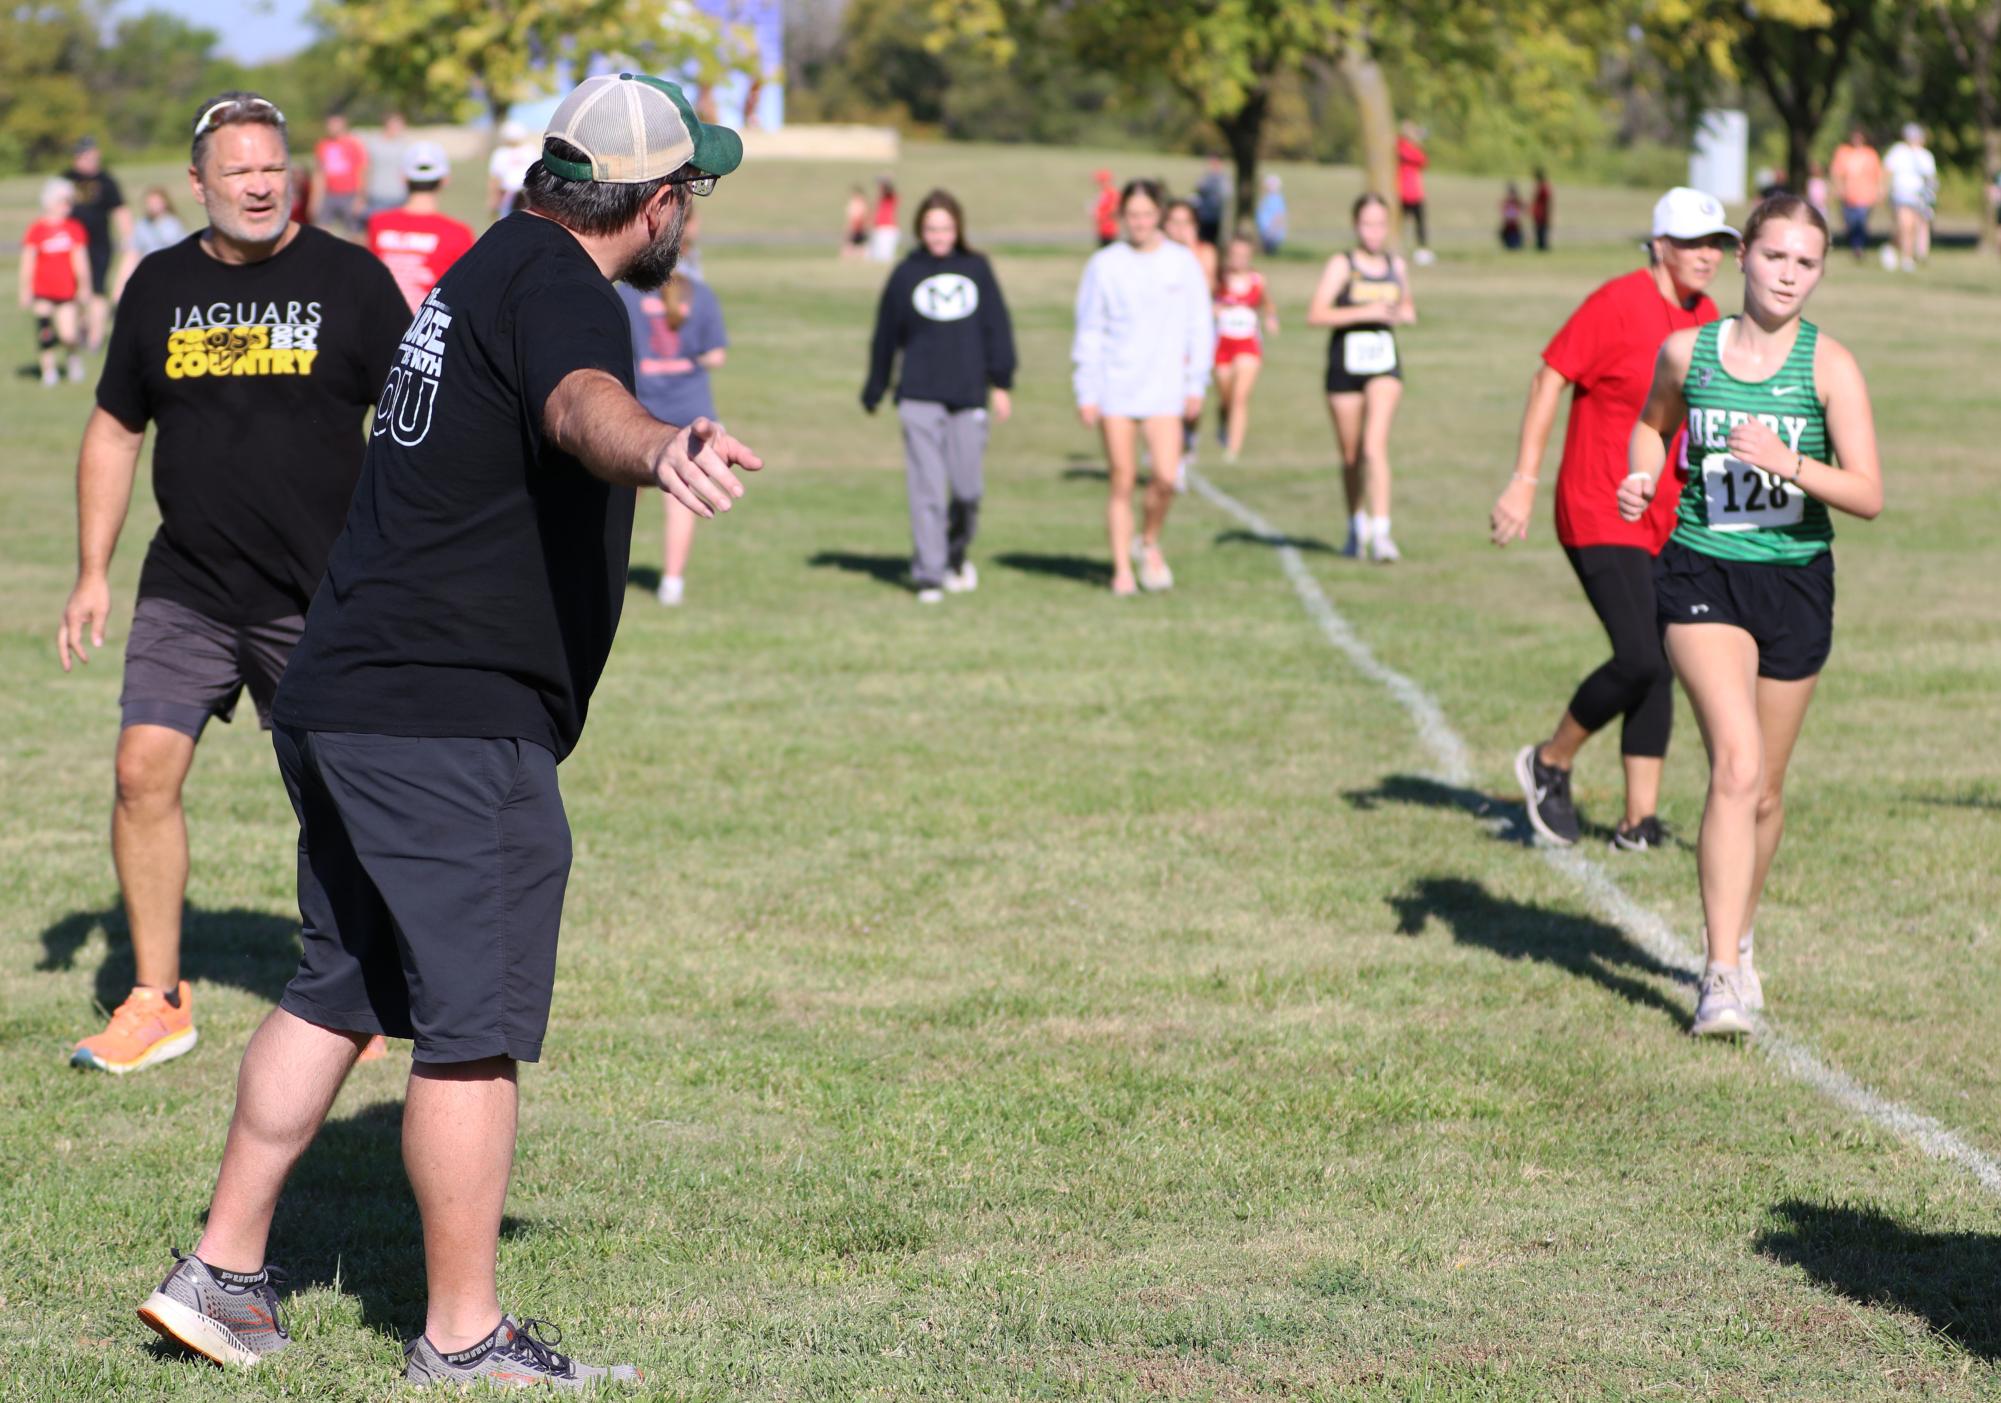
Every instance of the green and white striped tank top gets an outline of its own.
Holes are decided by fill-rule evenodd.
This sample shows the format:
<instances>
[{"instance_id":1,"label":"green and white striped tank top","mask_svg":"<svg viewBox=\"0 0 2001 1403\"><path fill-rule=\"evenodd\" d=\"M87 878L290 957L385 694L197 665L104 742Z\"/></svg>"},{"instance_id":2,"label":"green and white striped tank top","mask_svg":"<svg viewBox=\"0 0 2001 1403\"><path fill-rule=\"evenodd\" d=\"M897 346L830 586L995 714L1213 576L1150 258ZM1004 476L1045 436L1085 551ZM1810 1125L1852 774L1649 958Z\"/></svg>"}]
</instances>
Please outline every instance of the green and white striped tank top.
<instances>
[{"instance_id":1,"label":"green and white striped tank top","mask_svg":"<svg viewBox=\"0 0 2001 1403\"><path fill-rule=\"evenodd\" d=\"M1788 448L1825 463L1831 459L1824 408L1817 397L1813 369L1818 327L1802 319L1792 351L1778 371L1762 382L1746 383L1733 378L1721 363L1720 345L1737 318L1708 323L1699 329L1683 392L1688 407L1686 459L1689 475L1681 495L1672 540L1709 556L1729 560L1788 565L1805 565L1831 548L1834 533L1826 506L1780 477L1728 456L1727 443L1731 427L1753 417L1765 422Z\"/></svg>"}]
</instances>

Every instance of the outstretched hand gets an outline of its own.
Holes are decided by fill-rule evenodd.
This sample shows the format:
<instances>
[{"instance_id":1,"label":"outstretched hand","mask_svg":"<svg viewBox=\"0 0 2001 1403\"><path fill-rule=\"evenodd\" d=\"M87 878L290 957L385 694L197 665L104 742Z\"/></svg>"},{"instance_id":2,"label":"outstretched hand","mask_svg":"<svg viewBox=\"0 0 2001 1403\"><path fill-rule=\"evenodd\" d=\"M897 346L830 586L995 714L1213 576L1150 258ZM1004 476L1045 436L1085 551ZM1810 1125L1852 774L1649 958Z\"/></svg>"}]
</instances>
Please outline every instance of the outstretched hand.
<instances>
[{"instance_id":1,"label":"outstretched hand","mask_svg":"<svg viewBox=\"0 0 2001 1403\"><path fill-rule=\"evenodd\" d=\"M672 436L654 466L654 477L661 489L700 518L712 518L717 512L727 511L745 490L734 469L757 470L763 466L761 458L709 418L701 416Z\"/></svg>"}]
</instances>

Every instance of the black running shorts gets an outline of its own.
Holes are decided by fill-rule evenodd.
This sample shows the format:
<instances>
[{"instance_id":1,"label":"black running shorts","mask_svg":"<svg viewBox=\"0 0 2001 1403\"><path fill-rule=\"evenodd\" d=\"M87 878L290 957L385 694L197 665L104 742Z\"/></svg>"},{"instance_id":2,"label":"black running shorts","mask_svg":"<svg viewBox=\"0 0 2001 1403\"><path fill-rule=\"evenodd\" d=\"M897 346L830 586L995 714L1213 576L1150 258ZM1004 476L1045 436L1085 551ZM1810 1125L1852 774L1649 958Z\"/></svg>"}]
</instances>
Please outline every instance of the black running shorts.
<instances>
[{"instance_id":1,"label":"black running shorts","mask_svg":"<svg viewBox=\"0 0 2001 1403\"><path fill-rule=\"evenodd\" d=\"M538 1061L550 1008L561 912L572 849L552 752L529 741L480 738L423 738L303 730L281 725L273 733L280 766L300 827L297 871L304 954L280 1006L318 1027L413 1039L419 1062L456 1063L500 1056Z\"/></svg>"},{"instance_id":2,"label":"black running shorts","mask_svg":"<svg viewBox=\"0 0 2001 1403\"><path fill-rule=\"evenodd\" d=\"M1758 676L1780 681L1802 680L1819 674L1831 653L1835 585L1832 552L1823 552L1807 565L1784 565L1722 560L1669 541L1655 563L1655 595L1662 628L1672 624L1727 624L1749 631L1759 650Z\"/></svg>"}]
</instances>

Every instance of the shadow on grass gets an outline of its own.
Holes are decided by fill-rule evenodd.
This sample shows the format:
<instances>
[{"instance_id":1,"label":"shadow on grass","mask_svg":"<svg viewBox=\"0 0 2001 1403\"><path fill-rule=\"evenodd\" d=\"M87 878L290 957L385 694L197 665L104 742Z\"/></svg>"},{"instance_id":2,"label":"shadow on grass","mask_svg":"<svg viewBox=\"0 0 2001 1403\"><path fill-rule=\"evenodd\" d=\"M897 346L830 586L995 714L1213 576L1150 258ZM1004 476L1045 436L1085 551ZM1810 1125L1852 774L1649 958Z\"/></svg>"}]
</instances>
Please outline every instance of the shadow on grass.
<instances>
[{"instance_id":1,"label":"shadow on grass","mask_svg":"<svg viewBox=\"0 0 2001 1403\"><path fill-rule=\"evenodd\" d=\"M1242 529L1232 529L1217 533L1212 539L1213 545L1251 544L1274 548L1289 546L1302 551L1331 554L1340 554L1336 547L1317 537L1298 537L1287 535L1265 535Z\"/></svg>"},{"instance_id":2,"label":"shadow on grass","mask_svg":"<svg viewBox=\"0 0 2001 1403\"><path fill-rule=\"evenodd\" d=\"M2001 791L1977 783L1960 792L1932 792L1912 796L1920 803L1936 807L1959 808L1977 811L2001 812Z\"/></svg>"},{"instance_id":3,"label":"shadow on grass","mask_svg":"<svg viewBox=\"0 0 2001 1403\"><path fill-rule=\"evenodd\" d=\"M1501 799L1464 787L1449 785L1429 777L1406 774L1395 774L1384 777L1373 789L1347 791L1343 797L1352 807L1367 812L1387 804L1459 810L1498 825L1494 835L1501 841L1529 846L1535 838L1521 802Z\"/></svg>"},{"instance_id":4,"label":"shadow on grass","mask_svg":"<svg viewBox=\"0 0 2001 1403\"><path fill-rule=\"evenodd\" d=\"M1910 1229L1875 1209L1789 1199L1776 1204L1771 1211L1785 1225L1760 1232L1757 1250L1775 1260L1799 1266L1821 1286L1864 1306L1891 1306L1923 1317L1932 1329L1987 1362L2001 1361L2001 1318L1994 1309L1994 1289L2001 1262L2001 1236L1968 1232L1932 1233Z\"/></svg>"},{"instance_id":5,"label":"shadow on grass","mask_svg":"<svg viewBox=\"0 0 2001 1403\"><path fill-rule=\"evenodd\" d=\"M649 594L657 593L662 577L661 570L655 567L640 565L628 566L626 581L628 589L639 590Z\"/></svg>"},{"instance_id":6,"label":"shadow on grass","mask_svg":"<svg viewBox=\"0 0 2001 1403\"><path fill-rule=\"evenodd\" d=\"M809 558L808 563L810 567L830 569L867 576L882 584L902 589L906 586L909 568L908 556L824 550Z\"/></svg>"},{"instance_id":7,"label":"shadow on grass","mask_svg":"<svg viewBox=\"0 0 2001 1403\"><path fill-rule=\"evenodd\" d=\"M1389 899L1398 919L1398 934L1418 936L1433 918L1443 923L1458 942L1484 948L1507 959L1539 961L1597 983L1631 1003L1661 1011L1679 1025L1688 1018L1688 1010L1644 979L1659 978L1693 986L1690 975L1667 967L1633 945L1618 928L1600 920L1495 896L1478 883L1461 878L1433 876L1418 880L1403 894Z\"/></svg>"},{"instance_id":8,"label":"shadow on grass","mask_svg":"<svg viewBox=\"0 0 2001 1403\"><path fill-rule=\"evenodd\" d=\"M996 557L996 563L1012 570L1069 580L1099 588L1108 587L1114 575L1108 562L1086 556L1021 552L1009 552Z\"/></svg>"},{"instance_id":9,"label":"shadow on grass","mask_svg":"<svg viewBox=\"0 0 2001 1403\"><path fill-rule=\"evenodd\" d=\"M1077 455L1073 455L1072 465L1065 467L1060 473L1061 478L1068 481L1091 481L1106 482L1110 476L1108 470L1102 466L1089 466L1077 463L1075 459Z\"/></svg>"},{"instance_id":10,"label":"shadow on grass","mask_svg":"<svg viewBox=\"0 0 2001 1403\"><path fill-rule=\"evenodd\" d=\"M364 1324L403 1340L421 1330L424 1321L425 1275L421 1223L403 1167L400 1145L403 1104L400 1100L378 1102L326 1123L286 1184L275 1215L270 1238L272 1257L286 1267L293 1290L322 1285L334 1287L359 1301ZM524 1221L508 1216L502 1219L501 1236L516 1237L525 1229Z\"/></svg>"},{"instance_id":11,"label":"shadow on grass","mask_svg":"<svg viewBox=\"0 0 2001 1403\"><path fill-rule=\"evenodd\" d=\"M300 952L297 917L240 908L213 911L190 904L183 914L181 963L184 977L194 981L233 985L275 1003L297 968ZM121 903L102 910L73 912L42 931L43 956L35 968L43 972L74 970L78 952L101 930L110 948L95 977L95 997L108 1011L123 1001L133 986L135 970L128 923Z\"/></svg>"}]
</instances>

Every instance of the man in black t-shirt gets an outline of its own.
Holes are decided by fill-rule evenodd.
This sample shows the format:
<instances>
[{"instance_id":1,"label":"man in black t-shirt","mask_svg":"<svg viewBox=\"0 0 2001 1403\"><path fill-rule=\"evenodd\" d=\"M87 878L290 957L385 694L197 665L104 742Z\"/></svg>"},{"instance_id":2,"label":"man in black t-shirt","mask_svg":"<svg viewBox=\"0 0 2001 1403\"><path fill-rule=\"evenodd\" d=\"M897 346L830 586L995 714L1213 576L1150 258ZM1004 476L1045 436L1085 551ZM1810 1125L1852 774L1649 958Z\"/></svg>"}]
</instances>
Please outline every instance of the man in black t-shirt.
<instances>
[{"instance_id":1,"label":"man in black t-shirt","mask_svg":"<svg viewBox=\"0 0 2001 1403\"><path fill-rule=\"evenodd\" d=\"M315 1135L363 1043L376 1033L413 1039L415 1049L404 1114L404 1157L424 1224L428 1294L425 1328L405 1352L410 1383L577 1383L606 1375L554 1353L500 1306L495 1282L497 1238L514 1148L517 1062L538 1060L547 1023L570 845L555 769L576 744L619 621L637 486L659 486L702 518L728 509L757 458L706 418L681 427L654 420L634 398L631 331L613 279L656 290L672 274L690 195L705 193L742 158L736 134L703 124L674 84L623 73L587 79L558 108L525 188L527 208L495 224L426 294L388 372L356 496L275 701L276 748L300 824L299 892L304 949L299 971L245 1053L232 1132L201 1241L140 1310L155 1328L200 1350L248 1363L284 1345L283 1335L246 1325L226 1292L260 1292L259 1310L276 1307L262 1276L269 1223L287 1172Z\"/></svg>"},{"instance_id":2,"label":"man in black t-shirt","mask_svg":"<svg viewBox=\"0 0 2001 1403\"><path fill-rule=\"evenodd\" d=\"M72 166L63 174L76 188L73 216L86 229L91 286L85 308L85 341L93 353L103 345L109 318L109 293L113 255L122 248L128 258L133 257L133 216L114 177L104 169L101 152L94 138L86 136L75 144Z\"/></svg>"},{"instance_id":3,"label":"man in black t-shirt","mask_svg":"<svg viewBox=\"0 0 2001 1403\"><path fill-rule=\"evenodd\" d=\"M116 1073L137 1070L185 1052L196 1042L190 990L180 973L181 923L189 857L180 793L206 722L230 717L246 685L263 720L352 495L364 448L364 420L390 365L409 313L391 275L363 249L289 222L283 117L253 94L225 94L201 108L193 140L191 176L210 223L203 232L146 258L127 286L79 457L79 575L62 623L58 654L65 669L102 641L111 603L107 571L125 516L148 423L157 430L152 477L163 521L146 554L125 660L112 835L135 955L135 987L102 1032L77 1044L72 1061Z\"/></svg>"}]
</instances>

